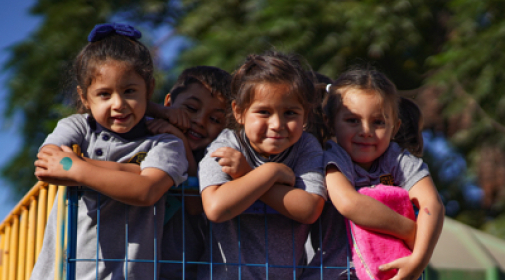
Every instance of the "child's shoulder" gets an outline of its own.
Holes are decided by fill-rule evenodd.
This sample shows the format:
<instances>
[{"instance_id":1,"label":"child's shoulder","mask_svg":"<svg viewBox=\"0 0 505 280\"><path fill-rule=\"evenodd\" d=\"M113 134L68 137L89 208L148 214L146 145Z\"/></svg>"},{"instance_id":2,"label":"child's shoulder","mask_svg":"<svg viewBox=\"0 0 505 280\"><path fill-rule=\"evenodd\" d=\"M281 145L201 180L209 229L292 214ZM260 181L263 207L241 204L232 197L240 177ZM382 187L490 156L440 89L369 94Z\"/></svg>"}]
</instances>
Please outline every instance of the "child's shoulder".
<instances>
[{"instance_id":1,"label":"child's shoulder","mask_svg":"<svg viewBox=\"0 0 505 280\"><path fill-rule=\"evenodd\" d=\"M74 114L67 117L60 119L57 124L57 131L63 131L61 132L65 133L65 131L71 132L69 131L80 131L82 132L89 131L92 125L91 126L89 117L90 118L88 114ZM53 133L55 132L54 130Z\"/></svg>"},{"instance_id":2,"label":"child's shoulder","mask_svg":"<svg viewBox=\"0 0 505 280\"><path fill-rule=\"evenodd\" d=\"M301 136L299 140L295 143L292 152L298 153L300 155L309 153L312 154L316 153L321 155L322 157L323 151L322 146L315 136L310 133L304 131Z\"/></svg>"},{"instance_id":3,"label":"child's shoulder","mask_svg":"<svg viewBox=\"0 0 505 280\"><path fill-rule=\"evenodd\" d=\"M236 132L236 131L228 128L224 128L221 132L209 145L209 149L211 149L211 147L217 148L226 146L227 147L238 148L242 146L242 142L244 142L240 140L240 132Z\"/></svg>"},{"instance_id":4,"label":"child's shoulder","mask_svg":"<svg viewBox=\"0 0 505 280\"><path fill-rule=\"evenodd\" d=\"M406 149L402 148L399 144L395 142L391 142L388 148L385 152L382 157L384 161L389 162L394 162L398 163L403 161L412 162L419 162L417 161L423 162L422 158L417 157L412 154Z\"/></svg>"},{"instance_id":5,"label":"child's shoulder","mask_svg":"<svg viewBox=\"0 0 505 280\"><path fill-rule=\"evenodd\" d=\"M345 164L352 165L352 160L347 152L337 143L332 140L328 140L325 144L324 155L324 161L326 164L333 163Z\"/></svg>"},{"instance_id":6,"label":"child's shoulder","mask_svg":"<svg viewBox=\"0 0 505 280\"><path fill-rule=\"evenodd\" d=\"M65 117L59 120L59 122L69 122L85 124L89 124L89 114L85 114L87 113L83 114L73 114L67 117Z\"/></svg>"}]
</instances>

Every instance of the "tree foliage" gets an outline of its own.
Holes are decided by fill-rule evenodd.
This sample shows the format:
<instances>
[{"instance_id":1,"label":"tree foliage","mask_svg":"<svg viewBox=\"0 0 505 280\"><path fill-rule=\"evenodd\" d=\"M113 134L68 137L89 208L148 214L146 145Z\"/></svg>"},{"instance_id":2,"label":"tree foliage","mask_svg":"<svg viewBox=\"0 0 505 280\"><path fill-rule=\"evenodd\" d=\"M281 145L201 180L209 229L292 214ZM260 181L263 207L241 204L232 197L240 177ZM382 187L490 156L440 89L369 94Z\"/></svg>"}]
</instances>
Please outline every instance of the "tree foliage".
<instances>
[{"instance_id":1,"label":"tree foliage","mask_svg":"<svg viewBox=\"0 0 505 280\"><path fill-rule=\"evenodd\" d=\"M146 1L130 0L100 1L66 0L39 0L31 12L44 18L44 22L32 36L12 49L10 62L5 66L12 73L8 103L11 111L22 110L26 118L23 128L24 149L4 171L4 175L18 186L30 186L33 182L33 162L37 148L61 116L69 115L68 99L58 86L69 61L83 45L85 36L95 24L113 20L127 21L142 26L148 35L153 27L169 26L173 33L166 36L181 35L188 42L169 71L176 73L187 67L197 65L214 65L232 72L251 53L258 53L274 48L281 51L298 53L304 57L314 70L333 78L350 66L357 63L370 63L386 73L395 83L404 95L415 97L424 112L426 128L446 136L468 162L468 173L463 177L474 178L485 191L485 215L497 216L504 211L505 197L505 95L504 68L505 20L501 16L505 11L505 7L499 0L362 0L319 1L303 0L192 0L172 1L150 0ZM464 197L453 182L449 184L435 177L447 200L457 200L464 204ZM476 226L482 225L486 219L480 219ZM158 81L171 76L166 73ZM457 182L466 180L458 177Z\"/></svg>"}]
</instances>

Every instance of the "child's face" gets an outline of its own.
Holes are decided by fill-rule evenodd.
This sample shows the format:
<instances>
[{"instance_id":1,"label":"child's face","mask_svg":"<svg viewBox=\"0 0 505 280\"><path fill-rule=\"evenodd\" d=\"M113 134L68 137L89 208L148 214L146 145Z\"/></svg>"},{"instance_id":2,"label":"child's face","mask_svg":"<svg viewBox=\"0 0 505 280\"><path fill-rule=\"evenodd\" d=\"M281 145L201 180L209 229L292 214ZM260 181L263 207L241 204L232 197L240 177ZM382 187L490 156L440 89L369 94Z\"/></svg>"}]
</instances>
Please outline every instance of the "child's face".
<instances>
[{"instance_id":1,"label":"child's face","mask_svg":"<svg viewBox=\"0 0 505 280\"><path fill-rule=\"evenodd\" d=\"M116 133L124 133L130 131L144 116L149 96L146 89L146 84L143 78L134 71L132 67L116 61L108 61L98 66L95 77L88 88L86 97L78 86L78 92L85 107L91 111L91 113L97 122L104 127Z\"/></svg>"},{"instance_id":2,"label":"child's face","mask_svg":"<svg viewBox=\"0 0 505 280\"><path fill-rule=\"evenodd\" d=\"M235 103L231 104L238 123L244 126L245 133L249 139L251 145L255 151L266 157L280 153L296 143L301 137L303 130L305 112L303 107L296 95L289 92L289 86L284 84L262 84L257 87L254 93L254 99L242 115L236 111Z\"/></svg>"},{"instance_id":3,"label":"child's face","mask_svg":"<svg viewBox=\"0 0 505 280\"><path fill-rule=\"evenodd\" d=\"M207 147L220 133L226 127L226 103L224 99L216 95L212 96L211 92L201 84L193 83L188 86L187 90L178 94L175 100L172 100L170 94L167 94L165 101L165 106L173 106L177 108L183 108L189 115L191 122L191 127L184 133L188 141L190 147L193 151Z\"/></svg>"},{"instance_id":4,"label":"child's face","mask_svg":"<svg viewBox=\"0 0 505 280\"><path fill-rule=\"evenodd\" d=\"M383 109L378 95L361 90L352 88L345 91L342 103L335 117L333 130L340 146L342 146L350 156L353 161L366 170L369 170L373 162L383 154L388 147L394 132L394 122L392 119L392 108Z\"/></svg>"}]
</instances>

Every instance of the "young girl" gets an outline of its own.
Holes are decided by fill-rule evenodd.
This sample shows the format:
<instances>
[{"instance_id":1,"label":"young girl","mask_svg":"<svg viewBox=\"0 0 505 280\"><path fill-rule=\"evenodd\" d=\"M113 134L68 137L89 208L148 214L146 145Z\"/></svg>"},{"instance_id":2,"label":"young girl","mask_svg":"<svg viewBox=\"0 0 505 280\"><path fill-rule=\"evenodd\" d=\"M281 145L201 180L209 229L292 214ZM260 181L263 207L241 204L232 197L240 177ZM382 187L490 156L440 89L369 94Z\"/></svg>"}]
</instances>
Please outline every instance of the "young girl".
<instances>
[{"instance_id":1,"label":"young girl","mask_svg":"<svg viewBox=\"0 0 505 280\"><path fill-rule=\"evenodd\" d=\"M327 118L329 132L334 138L327 142L327 149L325 153L326 171L326 181L329 195L335 207L342 215L356 224L374 231L393 235L404 240L414 250L411 255L380 266L380 270L398 269L397 275L393 279L417 279L429 262L442 228L444 211L436 189L430 177L428 169L421 159L414 156L394 142L395 135L401 124L398 111L399 98L393 83L378 71L366 69L356 69L343 73L329 88L329 92L322 106ZM356 190L361 187L376 185L380 183L398 186L408 190L410 199L420 211L416 223L398 214L381 203L367 196L359 194Z\"/></svg>"},{"instance_id":2,"label":"young girl","mask_svg":"<svg viewBox=\"0 0 505 280\"><path fill-rule=\"evenodd\" d=\"M263 55L250 55L245 62L235 73L232 79L232 109L239 128L235 131L225 129L209 147L207 154L200 163L199 176L204 210L208 218L212 222L211 243L207 249L208 253L212 253L212 263L210 267L199 270L199 279L284 279L298 278L302 270L299 266L306 262L304 244L307 238L309 227L319 216L326 198L322 170L322 149L315 137L303 131L309 113L317 103L312 83L298 61L294 57L275 53L268 53Z\"/></svg>"},{"instance_id":3,"label":"young girl","mask_svg":"<svg viewBox=\"0 0 505 280\"><path fill-rule=\"evenodd\" d=\"M79 99L87 113L74 115L59 121L57 127L46 139L39 151L35 174L41 180L51 183L69 185L85 185L79 191L77 230L77 254L76 275L81 279L158 279L153 260L159 258L161 241L155 246L154 239L160 240L163 226L164 193L173 185L178 185L186 179L187 162L182 141L173 135L163 134L152 136L147 133L145 115L147 103L153 91L154 84L152 59L147 48L137 40L141 36L140 32L130 26L122 24L104 24L95 26L88 38L89 43L79 53L73 65ZM53 279L56 212L55 206L52 211L45 236L43 248L32 274L32 279ZM81 148L85 158L78 157L67 147L77 143ZM124 259L147 260L152 262L125 262ZM140 173L138 166L116 162L140 164Z\"/></svg>"}]
</instances>

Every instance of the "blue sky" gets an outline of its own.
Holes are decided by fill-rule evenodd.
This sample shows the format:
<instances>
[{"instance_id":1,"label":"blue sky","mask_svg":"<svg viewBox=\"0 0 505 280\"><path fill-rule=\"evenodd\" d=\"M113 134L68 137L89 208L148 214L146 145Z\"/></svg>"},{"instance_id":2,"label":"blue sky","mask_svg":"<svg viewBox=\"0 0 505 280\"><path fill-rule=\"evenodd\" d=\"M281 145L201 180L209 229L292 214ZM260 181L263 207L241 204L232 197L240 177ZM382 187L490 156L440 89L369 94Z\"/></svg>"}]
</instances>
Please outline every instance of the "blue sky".
<instances>
[{"instance_id":1,"label":"blue sky","mask_svg":"<svg viewBox=\"0 0 505 280\"><path fill-rule=\"evenodd\" d=\"M0 0L0 30L0 64L2 68L8 57L8 47L26 38L31 32L35 30L40 19L29 15L29 9L35 2L35 0ZM19 117L9 121L5 120L3 116L6 100L6 82L8 73L1 71L0 74L0 147L2 147L2 162L0 162L0 167L14 156L20 146L20 138L16 126L19 121ZM0 179L0 221L2 221L15 205L18 202L13 200L6 182ZM37 181L34 176L34 183Z\"/></svg>"}]
</instances>

